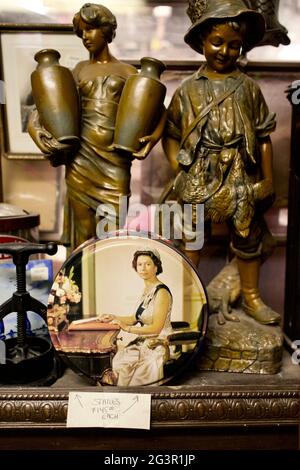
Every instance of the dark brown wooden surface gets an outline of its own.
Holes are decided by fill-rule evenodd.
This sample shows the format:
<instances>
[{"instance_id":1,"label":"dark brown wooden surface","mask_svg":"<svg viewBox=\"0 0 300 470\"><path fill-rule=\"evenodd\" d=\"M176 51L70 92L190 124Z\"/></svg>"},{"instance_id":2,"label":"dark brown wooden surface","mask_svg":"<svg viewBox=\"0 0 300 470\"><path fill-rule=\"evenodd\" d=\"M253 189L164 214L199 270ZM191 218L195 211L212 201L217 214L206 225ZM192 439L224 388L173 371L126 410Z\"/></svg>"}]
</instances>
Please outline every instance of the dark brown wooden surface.
<instances>
[{"instance_id":1,"label":"dark brown wooden surface","mask_svg":"<svg viewBox=\"0 0 300 470\"><path fill-rule=\"evenodd\" d=\"M66 416L69 390L94 391L98 389L89 386L86 379L67 369L63 377L50 387L34 388L1 386L0 391L0 450L24 449L33 450L139 450L204 450L239 449L290 450L299 448L300 372L300 367L292 364L289 354L285 353L281 373L271 376L244 374L214 373L196 371L195 364L181 377L176 379L172 384L159 387L130 388L130 392L152 393L151 430L73 429L66 429ZM98 391L120 392L128 390L107 387L103 387Z\"/></svg>"},{"instance_id":2,"label":"dark brown wooden surface","mask_svg":"<svg viewBox=\"0 0 300 470\"><path fill-rule=\"evenodd\" d=\"M12 231L19 230L23 230L32 228L37 227L40 223L40 218L39 214L31 213L33 214L28 214L17 216L0 217L0 227L1 233L8 233Z\"/></svg>"}]
</instances>

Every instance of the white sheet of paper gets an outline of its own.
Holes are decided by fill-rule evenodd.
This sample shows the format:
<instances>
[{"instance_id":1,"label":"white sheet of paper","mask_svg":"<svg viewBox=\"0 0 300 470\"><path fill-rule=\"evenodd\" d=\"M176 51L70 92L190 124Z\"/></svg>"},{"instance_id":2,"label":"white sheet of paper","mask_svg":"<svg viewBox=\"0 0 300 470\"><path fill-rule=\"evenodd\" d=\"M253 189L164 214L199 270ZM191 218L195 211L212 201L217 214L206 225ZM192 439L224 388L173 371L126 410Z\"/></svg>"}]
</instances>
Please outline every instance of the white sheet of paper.
<instances>
[{"instance_id":1,"label":"white sheet of paper","mask_svg":"<svg viewBox=\"0 0 300 470\"><path fill-rule=\"evenodd\" d=\"M91 392L69 392L67 419L67 427L98 427L121 428L150 429L151 403L151 394L127 393L113 393Z\"/></svg>"}]
</instances>

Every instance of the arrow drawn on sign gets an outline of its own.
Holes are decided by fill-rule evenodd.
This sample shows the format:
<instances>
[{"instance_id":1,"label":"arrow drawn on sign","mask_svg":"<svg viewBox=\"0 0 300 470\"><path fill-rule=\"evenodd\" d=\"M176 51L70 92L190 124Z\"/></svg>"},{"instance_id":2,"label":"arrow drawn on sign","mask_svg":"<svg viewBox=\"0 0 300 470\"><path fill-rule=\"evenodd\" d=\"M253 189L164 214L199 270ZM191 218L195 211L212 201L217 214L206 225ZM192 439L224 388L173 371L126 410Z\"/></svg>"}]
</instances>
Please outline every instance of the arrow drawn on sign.
<instances>
[{"instance_id":1,"label":"arrow drawn on sign","mask_svg":"<svg viewBox=\"0 0 300 470\"><path fill-rule=\"evenodd\" d=\"M77 399L82 409L83 407L84 409L83 403L82 405L81 399L82 397L80 395L76 394L75 397L75 401Z\"/></svg>"},{"instance_id":2,"label":"arrow drawn on sign","mask_svg":"<svg viewBox=\"0 0 300 470\"><path fill-rule=\"evenodd\" d=\"M139 398L138 396L135 396L132 401L131 405L126 409L123 412L122 410L122 414L126 413L129 409L131 409L137 402L138 404Z\"/></svg>"}]
</instances>

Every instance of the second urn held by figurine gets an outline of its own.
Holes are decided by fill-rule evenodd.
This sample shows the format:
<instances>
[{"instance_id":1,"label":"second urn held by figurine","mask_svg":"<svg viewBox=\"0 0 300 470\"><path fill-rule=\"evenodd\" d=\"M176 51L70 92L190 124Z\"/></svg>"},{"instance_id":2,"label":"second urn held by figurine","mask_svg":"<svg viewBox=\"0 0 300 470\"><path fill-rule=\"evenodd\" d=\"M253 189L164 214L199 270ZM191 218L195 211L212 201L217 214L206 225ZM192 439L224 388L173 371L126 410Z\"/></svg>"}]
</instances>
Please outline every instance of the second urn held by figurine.
<instances>
[{"instance_id":1,"label":"second urn held by figurine","mask_svg":"<svg viewBox=\"0 0 300 470\"><path fill-rule=\"evenodd\" d=\"M139 138L149 135L153 132L161 116L166 91L166 87L159 81L160 75L166 68L164 63L156 59L148 57L141 58L141 72L128 78L124 87L117 112L114 140L114 148L123 150L132 153L139 151L142 145L139 141Z\"/></svg>"},{"instance_id":2,"label":"second urn held by figurine","mask_svg":"<svg viewBox=\"0 0 300 470\"><path fill-rule=\"evenodd\" d=\"M31 74L31 80L33 97L40 117L41 123L60 143L64 143L72 145L79 141L80 125L80 102L77 88L71 71L67 68L59 64L60 53L53 49L43 49L35 54L34 58L38 63L37 69Z\"/></svg>"}]
</instances>

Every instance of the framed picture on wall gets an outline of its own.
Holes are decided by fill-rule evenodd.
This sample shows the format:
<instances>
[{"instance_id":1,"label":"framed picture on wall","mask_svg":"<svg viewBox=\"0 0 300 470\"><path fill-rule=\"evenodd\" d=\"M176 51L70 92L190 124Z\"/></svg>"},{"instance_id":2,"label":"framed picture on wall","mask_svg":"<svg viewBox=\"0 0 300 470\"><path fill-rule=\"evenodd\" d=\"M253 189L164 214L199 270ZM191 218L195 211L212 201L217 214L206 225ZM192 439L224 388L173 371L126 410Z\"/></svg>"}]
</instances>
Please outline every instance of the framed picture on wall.
<instances>
[{"instance_id":1,"label":"framed picture on wall","mask_svg":"<svg viewBox=\"0 0 300 470\"><path fill-rule=\"evenodd\" d=\"M16 205L29 212L40 213L40 223L39 229L40 238L46 240L59 240L62 234L63 224L63 205L65 192L64 177L64 166L53 168L35 144L27 131L28 120L34 105L31 90L31 73L36 69L37 63L34 59L34 55L41 49L57 49L61 55L60 64L72 69L78 62L87 58L88 53L82 45L81 41L72 31L71 25L20 25L0 26L1 56L1 62L2 66L0 79L5 91L2 102L0 120L0 143L2 160L1 165L3 193L2 198L5 202Z\"/></svg>"},{"instance_id":2,"label":"framed picture on wall","mask_svg":"<svg viewBox=\"0 0 300 470\"><path fill-rule=\"evenodd\" d=\"M34 105L31 90L31 74L35 69L37 65L34 59L34 55L40 50L46 48L57 49L61 55L60 64L65 66L71 69L80 61L88 58L88 52L82 45L80 39L72 33L54 32L6 32L1 34L1 41L3 72L3 79L5 86L4 127L4 135L6 146L6 156L9 158L19 158L31 156L31 158L41 158L41 153L27 132L28 119Z\"/></svg>"}]
</instances>

